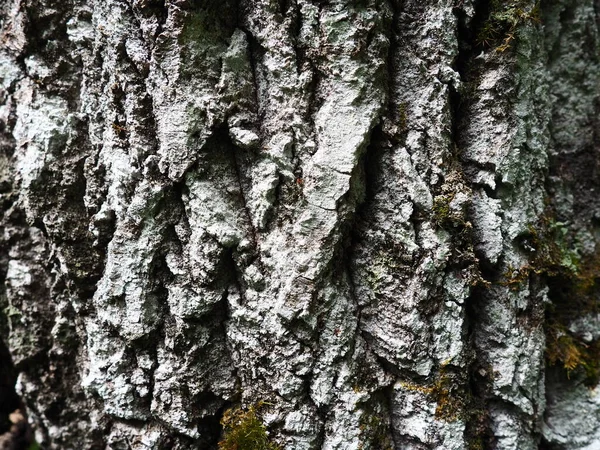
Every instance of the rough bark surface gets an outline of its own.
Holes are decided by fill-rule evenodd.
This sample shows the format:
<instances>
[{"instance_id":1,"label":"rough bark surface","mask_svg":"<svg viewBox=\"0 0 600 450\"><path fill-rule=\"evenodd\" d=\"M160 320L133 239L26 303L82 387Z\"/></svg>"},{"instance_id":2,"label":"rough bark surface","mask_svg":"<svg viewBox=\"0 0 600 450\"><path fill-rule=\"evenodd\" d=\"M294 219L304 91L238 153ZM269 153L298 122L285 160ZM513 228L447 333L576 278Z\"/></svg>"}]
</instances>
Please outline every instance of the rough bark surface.
<instances>
[{"instance_id":1,"label":"rough bark surface","mask_svg":"<svg viewBox=\"0 0 600 450\"><path fill-rule=\"evenodd\" d=\"M599 326L596 281L600 276L600 35L600 3L596 0L168 0L6 0L0 3L0 272L0 430L9 442L12 412L23 409L43 449L216 449L223 433L220 420L229 407L256 407L274 445L291 450L600 449Z\"/></svg>"}]
</instances>

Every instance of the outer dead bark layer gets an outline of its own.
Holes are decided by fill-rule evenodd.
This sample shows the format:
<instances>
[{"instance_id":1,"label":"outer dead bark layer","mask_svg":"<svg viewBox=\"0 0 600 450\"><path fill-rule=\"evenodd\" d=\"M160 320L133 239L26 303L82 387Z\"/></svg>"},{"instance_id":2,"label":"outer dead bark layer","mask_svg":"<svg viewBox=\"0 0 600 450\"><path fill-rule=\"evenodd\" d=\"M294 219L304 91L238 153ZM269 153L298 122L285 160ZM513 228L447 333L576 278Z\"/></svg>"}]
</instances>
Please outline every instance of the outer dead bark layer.
<instances>
[{"instance_id":1,"label":"outer dead bark layer","mask_svg":"<svg viewBox=\"0 0 600 450\"><path fill-rule=\"evenodd\" d=\"M37 441L46 449L216 449L222 434L221 417L228 408L255 406L273 444L285 449L593 449L600 445L600 391L596 388L600 354L596 280L600 275L600 231L598 110L600 4L594 0L493 1L473 0L236 1L148 0L8 0L0 4L0 192L3 208L0 238L0 329L7 351L0 345L0 434L10 429L9 415L24 404Z\"/></svg>"}]
</instances>

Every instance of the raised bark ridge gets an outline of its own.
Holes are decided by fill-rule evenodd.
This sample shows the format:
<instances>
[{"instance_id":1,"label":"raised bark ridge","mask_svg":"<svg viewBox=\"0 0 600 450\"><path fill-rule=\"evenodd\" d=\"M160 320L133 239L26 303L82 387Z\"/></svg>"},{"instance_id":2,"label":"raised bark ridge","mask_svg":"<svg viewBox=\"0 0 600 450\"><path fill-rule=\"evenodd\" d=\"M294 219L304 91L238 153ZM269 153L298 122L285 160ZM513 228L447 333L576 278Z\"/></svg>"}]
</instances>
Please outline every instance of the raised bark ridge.
<instances>
[{"instance_id":1,"label":"raised bark ridge","mask_svg":"<svg viewBox=\"0 0 600 450\"><path fill-rule=\"evenodd\" d=\"M594 193L598 183L599 5L593 0L511 0L297 1L11 0L0 5L0 185L3 207L0 241L1 330L11 357L0 351L0 425L20 405L11 388L14 381L40 444L46 449L218 448L224 410L241 405L260 415L273 445L288 449L592 449L600 441L597 357L600 353L596 287L600 205Z\"/></svg>"}]
</instances>

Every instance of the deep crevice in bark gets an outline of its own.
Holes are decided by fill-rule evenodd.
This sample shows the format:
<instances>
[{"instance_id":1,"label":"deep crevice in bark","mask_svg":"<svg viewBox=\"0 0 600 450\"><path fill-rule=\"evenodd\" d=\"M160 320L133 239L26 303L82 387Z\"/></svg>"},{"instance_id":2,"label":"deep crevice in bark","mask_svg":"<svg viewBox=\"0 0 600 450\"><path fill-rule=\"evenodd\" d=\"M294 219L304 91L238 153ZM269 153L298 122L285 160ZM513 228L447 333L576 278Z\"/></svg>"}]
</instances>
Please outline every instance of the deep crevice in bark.
<instances>
[{"instance_id":1,"label":"deep crevice in bark","mask_svg":"<svg viewBox=\"0 0 600 450\"><path fill-rule=\"evenodd\" d=\"M491 394L491 381L494 375L490 365L478 349L475 339L475 327L481 316L480 303L487 288L484 283L494 283L498 277L497 269L488 265L486 260L481 258L473 260L474 268L482 279L470 288L470 293L464 302L464 341L467 346L467 366L466 389L467 405L465 413L465 421L464 440L470 448L494 449L489 412L489 398ZM490 4L489 0L475 0L474 5L474 16L469 18L462 7L454 7L453 12L457 19L458 54L454 62L454 68L459 74L462 83L461 87L450 85L449 98L452 114L452 141L455 147L453 151L463 171L468 173L471 162L461 161L461 150L464 144L463 128L469 117L469 109L472 93L471 84L476 82L478 69L476 60L477 52L481 51L480 45L477 41L479 33L489 13ZM469 231L468 235L470 250L473 254L473 232ZM498 198L486 189L491 198ZM478 187L470 182L472 188Z\"/></svg>"},{"instance_id":2,"label":"deep crevice in bark","mask_svg":"<svg viewBox=\"0 0 600 450\"><path fill-rule=\"evenodd\" d=\"M2 434L9 431L11 424L9 420L9 415L18 409L24 408L23 407L19 397L15 391L15 386L17 373L14 367L10 353L2 339L0 339L0 424L0 443L3 443Z\"/></svg>"}]
</instances>

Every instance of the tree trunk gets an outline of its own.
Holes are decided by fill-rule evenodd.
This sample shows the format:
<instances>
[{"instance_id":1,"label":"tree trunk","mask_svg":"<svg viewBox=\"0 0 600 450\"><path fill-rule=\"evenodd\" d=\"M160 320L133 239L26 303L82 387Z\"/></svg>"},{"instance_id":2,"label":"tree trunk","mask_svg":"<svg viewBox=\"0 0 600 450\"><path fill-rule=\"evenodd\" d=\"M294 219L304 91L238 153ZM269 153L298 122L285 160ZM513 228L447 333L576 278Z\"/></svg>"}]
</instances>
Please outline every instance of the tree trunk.
<instances>
[{"instance_id":1,"label":"tree trunk","mask_svg":"<svg viewBox=\"0 0 600 450\"><path fill-rule=\"evenodd\" d=\"M598 449L600 440L600 344L600 198L600 101L600 1L592 0L9 0L0 4L0 192L3 208L0 238L0 331L0 435L0 446L17 448L14 410L24 411L43 449L415 449ZM240 443L255 432L255 444Z\"/></svg>"}]
</instances>

